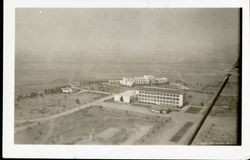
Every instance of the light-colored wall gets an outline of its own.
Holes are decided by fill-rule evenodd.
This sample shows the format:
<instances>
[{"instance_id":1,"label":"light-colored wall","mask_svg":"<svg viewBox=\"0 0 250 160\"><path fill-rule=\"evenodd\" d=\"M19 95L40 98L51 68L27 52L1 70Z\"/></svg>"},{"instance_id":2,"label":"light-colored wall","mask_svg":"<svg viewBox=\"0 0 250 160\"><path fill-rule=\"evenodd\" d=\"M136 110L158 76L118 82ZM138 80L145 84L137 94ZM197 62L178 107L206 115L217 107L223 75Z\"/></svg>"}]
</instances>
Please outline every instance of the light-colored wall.
<instances>
[{"instance_id":1,"label":"light-colored wall","mask_svg":"<svg viewBox=\"0 0 250 160\"><path fill-rule=\"evenodd\" d=\"M120 100L121 96L119 95L115 95L114 98L115 103L116 102L120 102Z\"/></svg>"},{"instance_id":2,"label":"light-colored wall","mask_svg":"<svg viewBox=\"0 0 250 160\"><path fill-rule=\"evenodd\" d=\"M123 98L123 102L126 103L130 103L130 101L133 101L136 97L136 95L124 95L122 96ZM120 99L121 99L121 95L115 95L114 97L114 101L117 102L121 102Z\"/></svg>"},{"instance_id":3,"label":"light-colored wall","mask_svg":"<svg viewBox=\"0 0 250 160\"><path fill-rule=\"evenodd\" d=\"M184 105L184 95L181 95L180 93L179 98L178 104L176 104L176 106L181 107ZM144 102L148 102L156 104L160 104L163 102L157 102L149 100L138 100ZM140 95L139 91L138 90L136 94L139 95ZM176 97L169 96L165 96L165 97L169 97L176 98ZM170 101L172 100L167 100ZM174 101L173 99L172 101ZM164 101L163 103L165 103Z\"/></svg>"},{"instance_id":4,"label":"light-colored wall","mask_svg":"<svg viewBox=\"0 0 250 160\"><path fill-rule=\"evenodd\" d=\"M126 103L130 103L130 96L123 96L123 101Z\"/></svg>"},{"instance_id":5,"label":"light-colored wall","mask_svg":"<svg viewBox=\"0 0 250 160\"><path fill-rule=\"evenodd\" d=\"M65 93L72 93L72 89L71 88L69 89L63 89L62 87L62 92Z\"/></svg>"},{"instance_id":6,"label":"light-colored wall","mask_svg":"<svg viewBox=\"0 0 250 160\"><path fill-rule=\"evenodd\" d=\"M184 99L183 95L179 95L179 106L178 104L179 107L183 106L184 100Z\"/></svg>"}]
</instances>

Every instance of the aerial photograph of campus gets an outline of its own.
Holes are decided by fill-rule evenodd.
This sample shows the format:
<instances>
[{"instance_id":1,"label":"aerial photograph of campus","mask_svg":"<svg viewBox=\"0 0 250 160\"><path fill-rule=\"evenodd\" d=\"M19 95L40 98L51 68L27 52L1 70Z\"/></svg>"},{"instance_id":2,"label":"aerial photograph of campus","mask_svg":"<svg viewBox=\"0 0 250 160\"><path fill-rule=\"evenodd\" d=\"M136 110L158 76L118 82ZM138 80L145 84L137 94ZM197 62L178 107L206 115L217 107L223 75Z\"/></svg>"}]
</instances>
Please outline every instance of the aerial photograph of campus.
<instances>
[{"instance_id":1,"label":"aerial photograph of campus","mask_svg":"<svg viewBox=\"0 0 250 160\"><path fill-rule=\"evenodd\" d=\"M240 65L241 53L241 10L237 8L15 8L15 63L14 140L14 144L40 144L97 145L240 145L240 140L241 84L241 69Z\"/></svg>"}]
</instances>

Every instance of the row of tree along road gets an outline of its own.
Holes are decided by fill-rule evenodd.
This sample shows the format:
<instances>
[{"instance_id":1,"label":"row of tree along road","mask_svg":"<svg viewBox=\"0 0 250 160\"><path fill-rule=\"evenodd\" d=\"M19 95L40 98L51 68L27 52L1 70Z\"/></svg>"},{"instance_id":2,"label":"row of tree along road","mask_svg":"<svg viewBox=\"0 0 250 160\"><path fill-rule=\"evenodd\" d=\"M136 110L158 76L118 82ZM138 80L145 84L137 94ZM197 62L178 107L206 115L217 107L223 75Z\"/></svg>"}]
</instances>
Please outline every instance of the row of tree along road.
<instances>
[{"instance_id":1,"label":"row of tree along road","mask_svg":"<svg viewBox=\"0 0 250 160\"><path fill-rule=\"evenodd\" d=\"M32 92L28 94L24 94L20 95L17 96L16 100L19 101L23 99L30 98L42 97L45 95L54 94L59 94L63 93L62 88L69 87L71 86L68 85L63 85L65 86L61 86L50 88L46 88L42 91L38 92L39 91L35 92Z\"/></svg>"}]
</instances>

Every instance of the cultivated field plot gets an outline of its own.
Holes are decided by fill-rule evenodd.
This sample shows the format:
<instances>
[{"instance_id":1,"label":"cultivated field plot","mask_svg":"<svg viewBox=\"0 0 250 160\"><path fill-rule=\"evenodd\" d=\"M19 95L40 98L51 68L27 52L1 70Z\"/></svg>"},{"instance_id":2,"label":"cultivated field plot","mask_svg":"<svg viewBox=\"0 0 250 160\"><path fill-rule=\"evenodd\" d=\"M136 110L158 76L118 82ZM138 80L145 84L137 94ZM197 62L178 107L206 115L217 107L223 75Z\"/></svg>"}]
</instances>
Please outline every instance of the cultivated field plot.
<instances>
[{"instance_id":1,"label":"cultivated field plot","mask_svg":"<svg viewBox=\"0 0 250 160\"><path fill-rule=\"evenodd\" d=\"M180 128L179 130L170 140L170 141L175 142L177 143L186 133L191 127L193 124L192 122L187 122L182 126L181 130Z\"/></svg>"},{"instance_id":2,"label":"cultivated field plot","mask_svg":"<svg viewBox=\"0 0 250 160\"><path fill-rule=\"evenodd\" d=\"M220 96L217 101L215 105L211 111L207 119L201 129L200 132L195 141L194 144L203 145L214 145L212 144L221 145L226 145L224 144L232 145L237 144L237 134L238 126L237 121L238 117L237 112L239 107L240 107L238 103L239 101L239 97L237 96Z\"/></svg>"},{"instance_id":3,"label":"cultivated field plot","mask_svg":"<svg viewBox=\"0 0 250 160\"><path fill-rule=\"evenodd\" d=\"M240 98L237 96L220 96L215 104L217 106L228 106L230 110L237 110L240 106L239 107L239 102Z\"/></svg>"},{"instance_id":4,"label":"cultivated field plot","mask_svg":"<svg viewBox=\"0 0 250 160\"><path fill-rule=\"evenodd\" d=\"M199 113L202 108L196 107L190 107L184 112L189 113Z\"/></svg>"},{"instance_id":5,"label":"cultivated field plot","mask_svg":"<svg viewBox=\"0 0 250 160\"><path fill-rule=\"evenodd\" d=\"M160 122L163 118L155 116L149 116L144 114L127 112L120 110L112 109L107 109L100 106L93 106L71 114L56 119L48 122L45 122L31 126L23 130L16 132L15 137L15 144L132 144L134 143L148 132L156 123Z\"/></svg>"},{"instance_id":6,"label":"cultivated field plot","mask_svg":"<svg viewBox=\"0 0 250 160\"><path fill-rule=\"evenodd\" d=\"M229 81L223 90L222 93L223 94L237 96L235 95L239 95L239 89L240 85L235 76L231 76ZM221 83L222 82L218 82L216 83L212 83L208 84L208 86L206 88L207 91L210 92L216 92L218 89ZM234 80L235 79L237 80Z\"/></svg>"},{"instance_id":7,"label":"cultivated field plot","mask_svg":"<svg viewBox=\"0 0 250 160\"><path fill-rule=\"evenodd\" d=\"M76 94L62 94L46 95L42 97L32 98L27 98L22 100L15 103L15 120L26 120L39 118L46 117L52 115L57 114L64 111L75 108L92 101L101 98L105 96L106 95L101 94L89 93L84 92L86 93Z\"/></svg>"},{"instance_id":8,"label":"cultivated field plot","mask_svg":"<svg viewBox=\"0 0 250 160\"><path fill-rule=\"evenodd\" d=\"M185 99L188 104L193 105L203 106L205 104L205 100L207 104L213 97L213 95L211 94L206 94L206 95L203 93L188 91L187 90Z\"/></svg>"}]
</instances>

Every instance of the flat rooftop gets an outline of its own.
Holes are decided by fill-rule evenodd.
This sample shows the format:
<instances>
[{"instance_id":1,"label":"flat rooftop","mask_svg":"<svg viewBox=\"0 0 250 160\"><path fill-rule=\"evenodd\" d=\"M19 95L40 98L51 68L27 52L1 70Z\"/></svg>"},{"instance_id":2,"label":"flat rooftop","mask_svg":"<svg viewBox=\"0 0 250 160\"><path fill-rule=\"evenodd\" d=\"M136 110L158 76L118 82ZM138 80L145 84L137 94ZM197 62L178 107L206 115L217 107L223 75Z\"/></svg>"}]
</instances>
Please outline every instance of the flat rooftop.
<instances>
[{"instance_id":1,"label":"flat rooftop","mask_svg":"<svg viewBox=\"0 0 250 160\"><path fill-rule=\"evenodd\" d=\"M148 91L157 92L168 93L179 94L183 94L186 92L184 90L178 89L168 88L154 87L142 87L137 90L144 91Z\"/></svg>"},{"instance_id":2,"label":"flat rooftop","mask_svg":"<svg viewBox=\"0 0 250 160\"><path fill-rule=\"evenodd\" d=\"M122 93L118 94L115 95L125 96L129 96L136 95L136 91L134 90L128 90Z\"/></svg>"}]
</instances>

